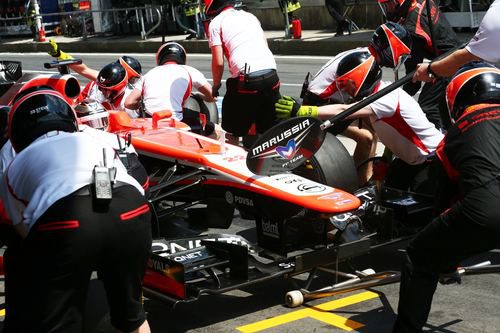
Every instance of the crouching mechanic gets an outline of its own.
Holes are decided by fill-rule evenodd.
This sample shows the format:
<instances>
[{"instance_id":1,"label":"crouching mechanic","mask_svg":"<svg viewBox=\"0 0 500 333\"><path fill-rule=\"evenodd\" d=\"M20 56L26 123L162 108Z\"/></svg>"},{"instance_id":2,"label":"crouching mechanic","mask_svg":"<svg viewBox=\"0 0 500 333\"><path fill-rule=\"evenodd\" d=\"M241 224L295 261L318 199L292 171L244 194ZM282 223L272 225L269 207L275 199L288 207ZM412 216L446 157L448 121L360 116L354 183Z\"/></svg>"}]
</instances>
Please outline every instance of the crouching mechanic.
<instances>
[{"instance_id":1,"label":"crouching mechanic","mask_svg":"<svg viewBox=\"0 0 500 333\"><path fill-rule=\"evenodd\" d=\"M183 107L185 102L190 95L194 86L202 95L203 99L208 102L214 102L215 100L212 96L212 88L202 73L198 70L190 66L186 65L186 51L179 43L173 42L168 42L160 46L156 54L156 60L157 66L149 71L144 77L142 86L138 86L129 94L125 100L125 107L133 109L138 108L142 100L144 107L146 113L150 115L154 113L167 110L172 112L172 117L176 120L184 122L192 127L200 125L199 113L186 110ZM213 124L207 124L211 129L207 135L212 133L215 125Z\"/></svg>"},{"instance_id":2,"label":"crouching mechanic","mask_svg":"<svg viewBox=\"0 0 500 333\"><path fill-rule=\"evenodd\" d=\"M47 88L40 88L21 97L15 102L9 115L9 137L17 155L8 167L2 185L8 190L5 203L14 227L23 239L20 248L7 248L6 256L14 256L18 265L7 274L10 282L6 283L7 307L4 332L78 332L82 330L82 319L89 280L92 272L96 270L106 289L112 325L122 332L150 332L142 305L142 282L151 246L150 209L143 195L143 189L128 173L111 146L79 131L75 112L59 93Z\"/></svg>"},{"instance_id":3,"label":"crouching mechanic","mask_svg":"<svg viewBox=\"0 0 500 333\"><path fill-rule=\"evenodd\" d=\"M455 271L460 262L470 256L496 248L500 245L500 212L498 205L500 198L500 71L484 62L465 64L453 77L446 90L447 104L454 123L439 146L436 153L451 182L458 186L460 199L422 230L410 243L407 250L407 260L402 269L398 315L393 332L420 332L428 317L434 293L436 289L440 273ZM436 195L442 196L443 192Z\"/></svg>"},{"instance_id":4,"label":"crouching mechanic","mask_svg":"<svg viewBox=\"0 0 500 333\"><path fill-rule=\"evenodd\" d=\"M426 163L427 159L434 154L435 150L443 136L428 120L416 101L400 88L380 98L376 101L352 114L347 119L365 118L369 120L381 142L393 152L399 159L392 160L385 183L387 186L405 190L411 189L420 193L428 193L429 178L426 173L429 169L430 163ZM348 54L339 62L336 81L337 89L341 94L345 96L345 100L368 96L389 85L389 82L381 82L381 70L374 58L365 48ZM284 119L293 116L309 116L330 119L353 105L333 104L321 106L301 106L288 97L283 97L276 105L276 110Z\"/></svg>"}]
</instances>

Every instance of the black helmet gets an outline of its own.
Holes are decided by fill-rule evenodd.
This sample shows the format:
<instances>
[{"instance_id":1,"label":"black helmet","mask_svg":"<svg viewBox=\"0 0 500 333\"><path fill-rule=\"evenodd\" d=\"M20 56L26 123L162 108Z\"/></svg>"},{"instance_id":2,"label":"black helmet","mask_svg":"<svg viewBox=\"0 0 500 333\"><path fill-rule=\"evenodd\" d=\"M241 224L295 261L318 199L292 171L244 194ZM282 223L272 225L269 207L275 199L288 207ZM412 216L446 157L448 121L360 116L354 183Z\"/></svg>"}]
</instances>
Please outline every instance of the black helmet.
<instances>
[{"instance_id":1,"label":"black helmet","mask_svg":"<svg viewBox=\"0 0 500 333\"><path fill-rule=\"evenodd\" d=\"M76 116L73 109L59 92L47 88L42 87L29 93L21 92L24 96L18 97L9 114L8 125L8 133L14 150L18 153L24 149L36 139L44 134L55 130L67 132L78 132L78 126Z\"/></svg>"},{"instance_id":2,"label":"black helmet","mask_svg":"<svg viewBox=\"0 0 500 333\"><path fill-rule=\"evenodd\" d=\"M186 52L184 48L180 44L176 42L171 41L161 45L156 54L156 61L157 65L161 65L168 61L172 61L180 65L186 64Z\"/></svg>"},{"instance_id":3,"label":"black helmet","mask_svg":"<svg viewBox=\"0 0 500 333\"><path fill-rule=\"evenodd\" d=\"M116 61L121 64L126 71L127 73L128 79L129 81L134 78L140 78L142 74L142 68L140 62L135 58L128 56L122 56Z\"/></svg>"},{"instance_id":4,"label":"black helmet","mask_svg":"<svg viewBox=\"0 0 500 333\"><path fill-rule=\"evenodd\" d=\"M401 57L411 53L412 41L411 36L407 30L402 26L396 23L388 22L383 24L376 29L369 44L369 51L376 59L380 66L394 68L398 66Z\"/></svg>"},{"instance_id":5,"label":"black helmet","mask_svg":"<svg viewBox=\"0 0 500 333\"><path fill-rule=\"evenodd\" d=\"M78 118L79 123L97 129L107 131L109 124L109 114L102 104L94 100L90 99L86 99L74 107L75 111Z\"/></svg>"},{"instance_id":6,"label":"black helmet","mask_svg":"<svg viewBox=\"0 0 500 333\"><path fill-rule=\"evenodd\" d=\"M7 140L8 130L8 116L10 109L10 107L6 106L0 106L0 149L1 149Z\"/></svg>"},{"instance_id":7,"label":"black helmet","mask_svg":"<svg viewBox=\"0 0 500 333\"><path fill-rule=\"evenodd\" d=\"M469 63L461 67L455 74L448 85L446 91L446 97L448 110L452 119L457 120L461 117L465 109L473 105L484 103L500 103L500 70L492 65L484 62L477 61Z\"/></svg>"},{"instance_id":8,"label":"black helmet","mask_svg":"<svg viewBox=\"0 0 500 333\"><path fill-rule=\"evenodd\" d=\"M396 22L402 18L406 18L407 15L413 0L378 0L378 3L385 17L388 21Z\"/></svg>"},{"instance_id":9,"label":"black helmet","mask_svg":"<svg viewBox=\"0 0 500 333\"><path fill-rule=\"evenodd\" d=\"M336 80L337 86L340 91L344 90L350 80L351 80L354 85L354 92L348 94L353 98L358 100L370 95L380 81L382 76L382 72L375 59L366 49L360 49L347 54L339 62L336 74Z\"/></svg>"},{"instance_id":10,"label":"black helmet","mask_svg":"<svg viewBox=\"0 0 500 333\"><path fill-rule=\"evenodd\" d=\"M98 74L97 79L97 84L105 96L106 98L113 99L118 96L124 92L127 84L127 75L126 71L120 63L114 62L109 64L102 68Z\"/></svg>"}]
</instances>

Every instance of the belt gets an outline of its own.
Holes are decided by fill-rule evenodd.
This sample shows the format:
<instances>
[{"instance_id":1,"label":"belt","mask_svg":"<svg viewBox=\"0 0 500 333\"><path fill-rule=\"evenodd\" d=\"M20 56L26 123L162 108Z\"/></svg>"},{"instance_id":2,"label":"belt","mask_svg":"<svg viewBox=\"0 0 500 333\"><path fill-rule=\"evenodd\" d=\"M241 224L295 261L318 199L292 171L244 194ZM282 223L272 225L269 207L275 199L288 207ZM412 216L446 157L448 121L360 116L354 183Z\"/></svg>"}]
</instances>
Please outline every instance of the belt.
<instances>
[{"instance_id":1,"label":"belt","mask_svg":"<svg viewBox=\"0 0 500 333\"><path fill-rule=\"evenodd\" d=\"M262 70L250 73L244 75L244 81L248 83L252 83L266 80L267 79L275 77L277 73L275 69L264 69L266 70Z\"/></svg>"}]
</instances>

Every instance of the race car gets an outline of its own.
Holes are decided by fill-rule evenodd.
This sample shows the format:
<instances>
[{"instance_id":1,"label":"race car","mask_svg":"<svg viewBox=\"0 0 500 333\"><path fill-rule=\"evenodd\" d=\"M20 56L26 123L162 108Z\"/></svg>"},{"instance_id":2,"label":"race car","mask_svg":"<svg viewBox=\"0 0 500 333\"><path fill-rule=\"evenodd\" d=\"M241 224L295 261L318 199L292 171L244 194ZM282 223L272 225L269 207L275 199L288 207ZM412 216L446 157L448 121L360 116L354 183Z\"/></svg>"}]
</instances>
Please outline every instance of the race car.
<instances>
[{"instance_id":1,"label":"race car","mask_svg":"<svg viewBox=\"0 0 500 333\"><path fill-rule=\"evenodd\" d=\"M226 143L221 132L219 138L211 138L193 132L189 126L174 120L169 112L159 112L148 118L131 119L126 113L110 110L109 129L133 144L149 174L152 182L150 204L154 213L152 253L144 283L145 296L176 304L195 300L205 294L217 294L274 278L310 272L312 279L317 268L330 265L369 252L371 247L412 235L429 218L432 204L428 198L374 186L358 189L356 171L350 154L335 136L328 134L318 152L293 172L265 176L252 173L245 163L247 152L244 148ZM73 106L78 99L81 84L70 74L37 75L27 74L9 83L9 87L0 98L0 105L10 105L15 95L20 91L39 84L57 89ZM367 270L361 281L378 284L391 282L399 277L394 272L375 274ZM216 116L213 106L193 97L188 107L201 112L212 121ZM244 218L245 228L252 233L230 233L236 209ZM180 216L192 224L182 230L171 227ZM45 67L64 67L67 63L59 62ZM297 298L292 295L288 304L297 305Z\"/></svg>"}]
</instances>

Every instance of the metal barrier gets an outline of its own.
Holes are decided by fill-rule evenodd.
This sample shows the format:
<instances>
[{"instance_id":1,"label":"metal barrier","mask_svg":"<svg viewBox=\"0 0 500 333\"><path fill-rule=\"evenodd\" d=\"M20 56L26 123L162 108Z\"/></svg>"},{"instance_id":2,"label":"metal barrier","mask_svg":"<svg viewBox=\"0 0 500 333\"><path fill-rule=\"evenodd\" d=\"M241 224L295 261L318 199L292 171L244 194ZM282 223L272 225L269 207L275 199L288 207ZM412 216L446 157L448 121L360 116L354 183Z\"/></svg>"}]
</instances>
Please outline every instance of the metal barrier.
<instances>
[{"instance_id":1,"label":"metal barrier","mask_svg":"<svg viewBox=\"0 0 500 333\"><path fill-rule=\"evenodd\" d=\"M87 10L81 11L75 11L52 13L48 13L33 15L32 17L34 21L38 16L39 18L55 16L68 17L72 20L72 16L78 16L80 21L82 34L82 40L86 40L88 36L87 19L93 13L112 13L115 25L120 19L116 14L121 12L128 16L129 13L135 13L135 19L140 27L140 33L141 39L146 40L149 35L160 26L162 15L162 6L153 6L149 5L144 7L137 7L114 9ZM5 22L25 22L27 17L21 16L20 17L0 18L0 23ZM146 24L152 25L147 31L146 29Z\"/></svg>"}]
</instances>

